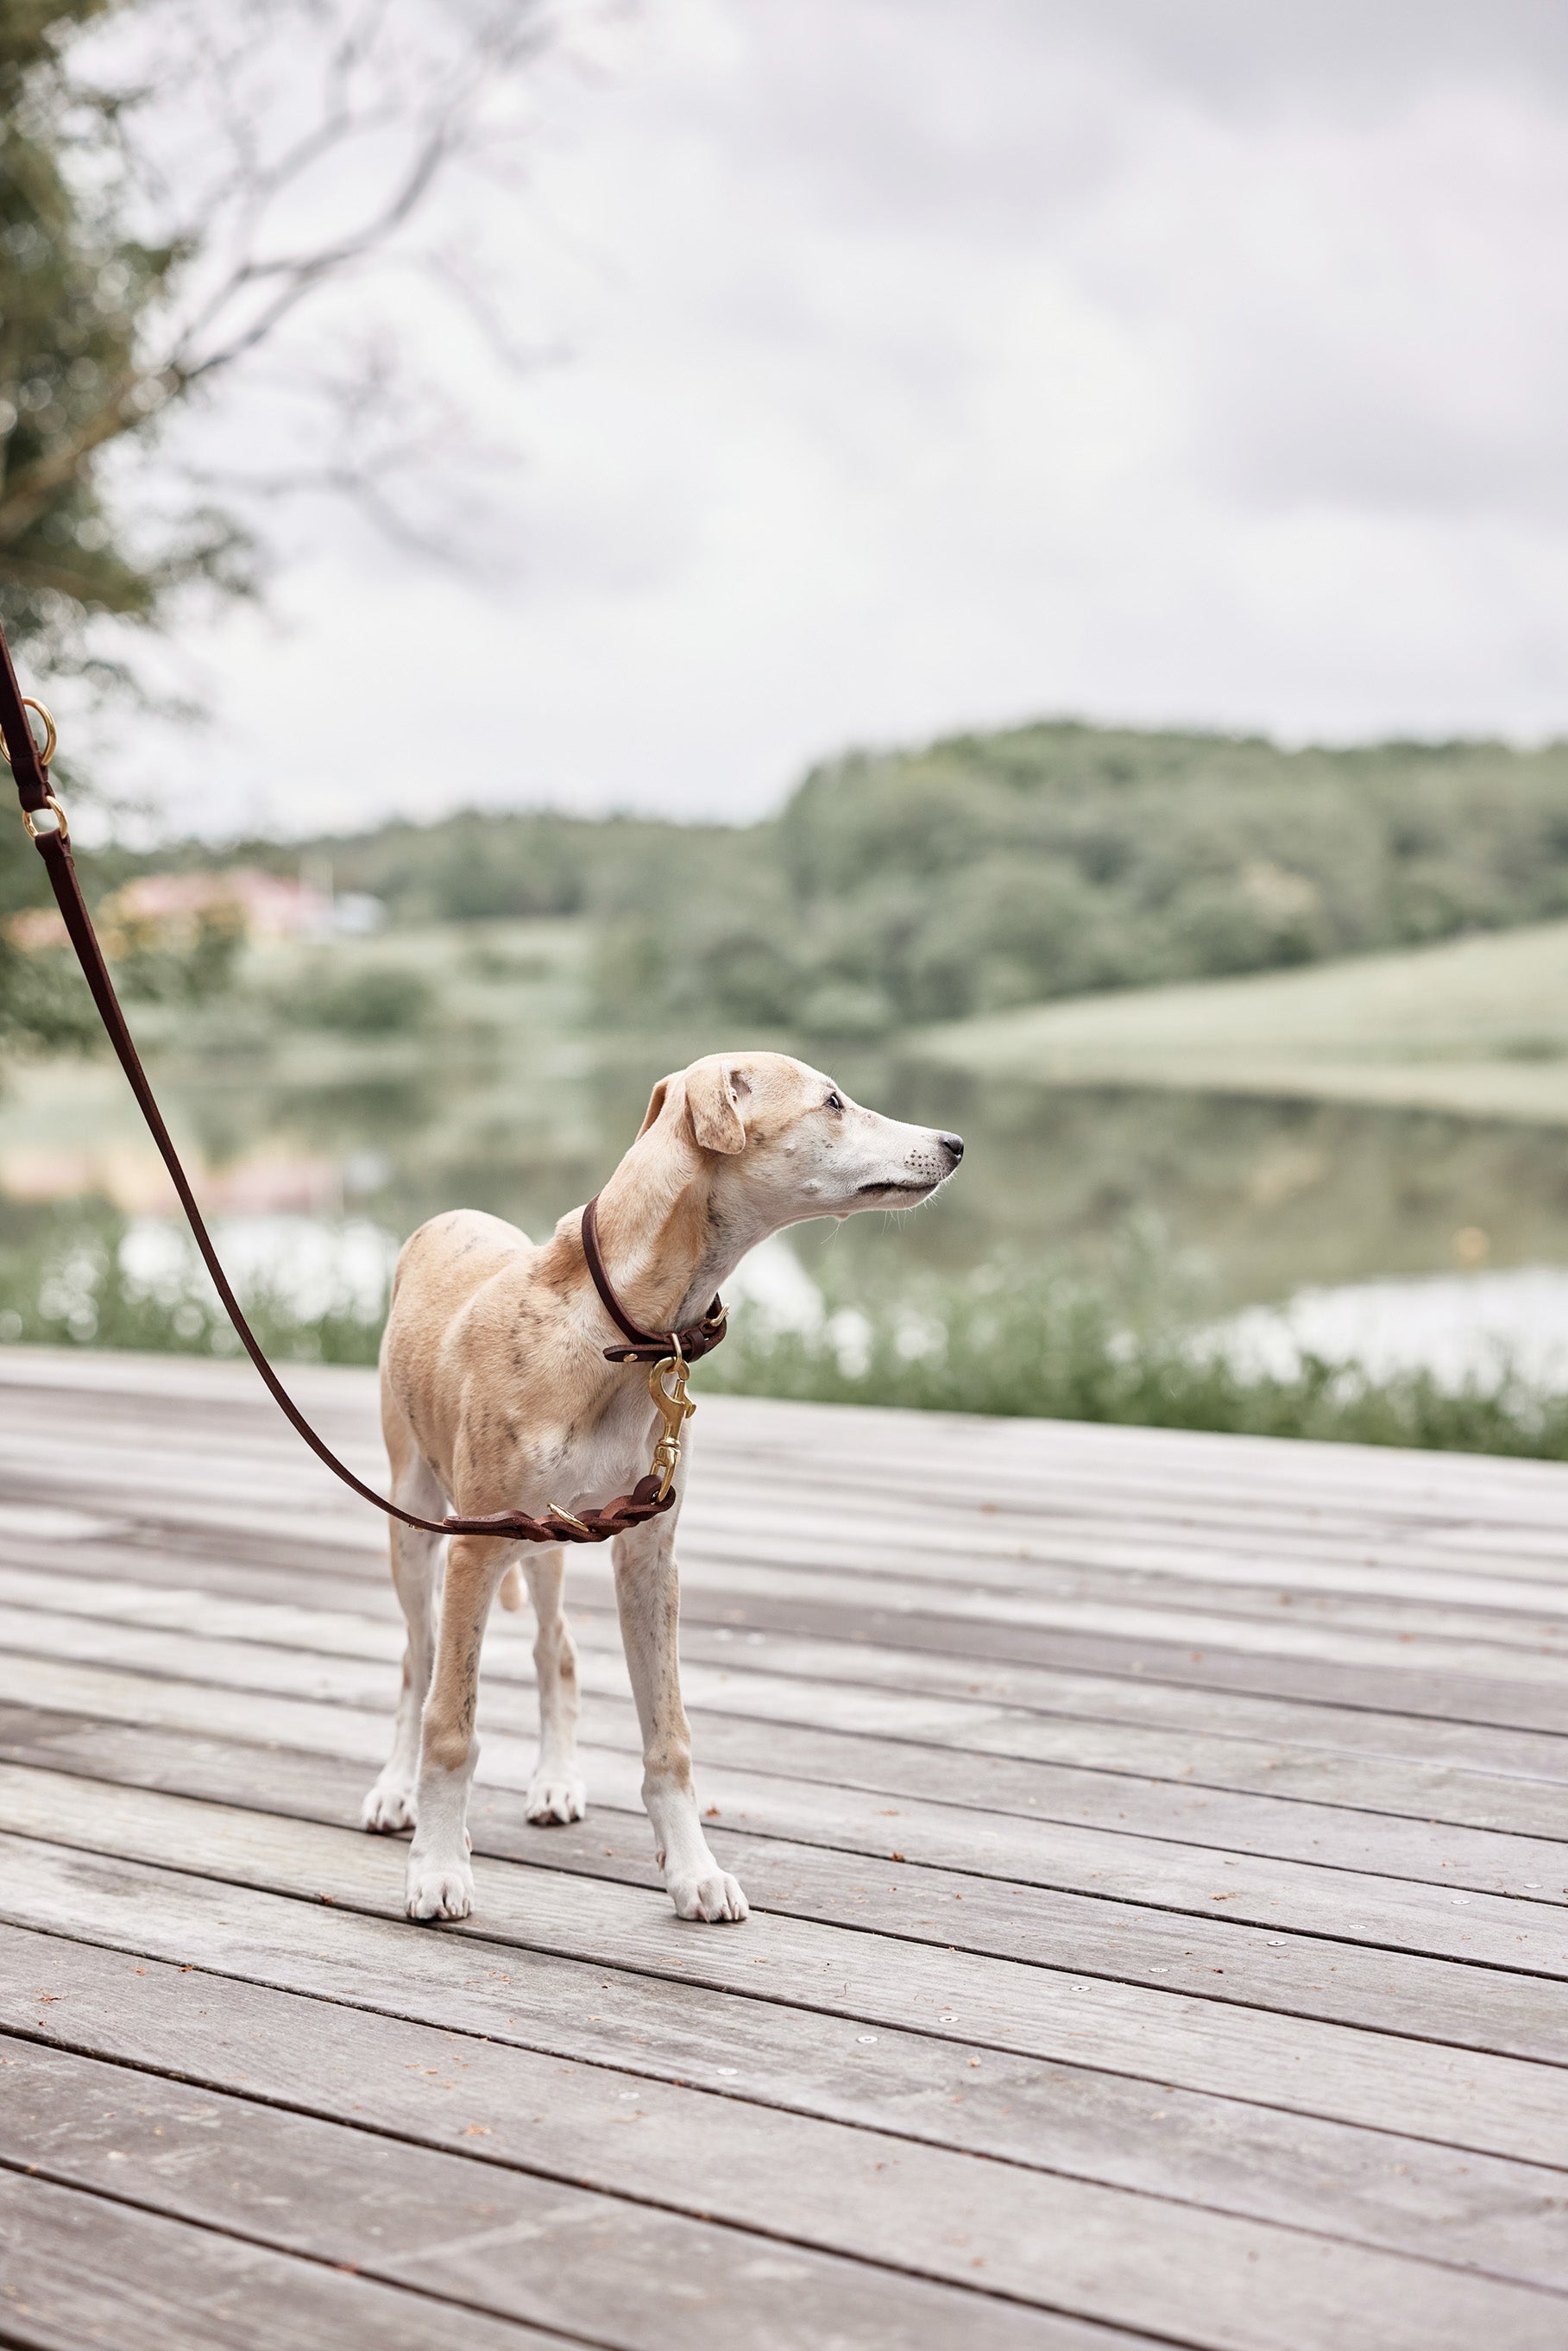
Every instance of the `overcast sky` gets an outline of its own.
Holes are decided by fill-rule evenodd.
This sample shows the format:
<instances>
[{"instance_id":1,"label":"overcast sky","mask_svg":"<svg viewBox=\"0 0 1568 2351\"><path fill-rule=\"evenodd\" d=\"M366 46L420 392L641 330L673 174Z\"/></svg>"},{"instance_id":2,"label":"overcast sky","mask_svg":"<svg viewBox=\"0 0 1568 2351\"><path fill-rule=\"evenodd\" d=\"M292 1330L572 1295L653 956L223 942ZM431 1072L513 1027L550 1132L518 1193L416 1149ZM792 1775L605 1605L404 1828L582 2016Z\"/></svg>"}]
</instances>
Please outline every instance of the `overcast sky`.
<instances>
[{"instance_id":1,"label":"overcast sky","mask_svg":"<svg viewBox=\"0 0 1568 2351\"><path fill-rule=\"evenodd\" d=\"M553 360L508 379L454 339L472 408L519 452L489 496L493 561L481 577L433 568L328 510L294 518L268 611L208 626L187 652L214 717L199 734L141 728L104 745L109 780L143 789L161 762L172 822L307 830L476 800L746 816L774 806L808 762L843 747L1054 714L1270 730L1287 737L1568 731L1568 14L1516 0L644 0L619 31L591 33L591 71L554 68L542 79L528 184L493 194L476 221L510 324Z\"/></svg>"}]
</instances>

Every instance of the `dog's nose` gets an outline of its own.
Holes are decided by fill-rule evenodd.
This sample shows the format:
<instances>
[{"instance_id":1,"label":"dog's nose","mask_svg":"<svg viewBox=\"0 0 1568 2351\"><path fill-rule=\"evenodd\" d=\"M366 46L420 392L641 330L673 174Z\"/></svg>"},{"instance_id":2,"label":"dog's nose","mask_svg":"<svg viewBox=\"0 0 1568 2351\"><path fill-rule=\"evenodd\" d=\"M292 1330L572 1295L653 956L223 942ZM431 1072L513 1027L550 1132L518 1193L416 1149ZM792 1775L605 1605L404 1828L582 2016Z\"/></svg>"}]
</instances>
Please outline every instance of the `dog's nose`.
<instances>
[{"instance_id":1,"label":"dog's nose","mask_svg":"<svg viewBox=\"0 0 1568 2351\"><path fill-rule=\"evenodd\" d=\"M949 1155L955 1166L962 1160L965 1148L962 1137L954 1133L941 1133L937 1139Z\"/></svg>"}]
</instances>

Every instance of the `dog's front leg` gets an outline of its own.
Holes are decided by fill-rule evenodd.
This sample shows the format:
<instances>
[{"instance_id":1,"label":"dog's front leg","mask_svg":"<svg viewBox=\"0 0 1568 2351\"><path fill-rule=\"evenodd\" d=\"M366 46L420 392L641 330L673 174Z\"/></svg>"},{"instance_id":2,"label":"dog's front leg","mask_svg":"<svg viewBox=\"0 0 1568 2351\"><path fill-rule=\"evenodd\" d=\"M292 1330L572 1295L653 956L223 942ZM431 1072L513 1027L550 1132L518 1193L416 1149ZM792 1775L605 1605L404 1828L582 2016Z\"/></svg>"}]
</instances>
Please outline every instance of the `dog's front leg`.
<instances>
[{"instance_id":1,"label":"dog's front leg","mask_svg":"<svg viewBox=\"0 0 1568 2351\"><path fill-rule=\"evenodd\" d=\"M690 1730L680 1691L678 1658L678 1583L670 1516L616 1537L613 1547L615 1583L622 1636L642 1729L644 1761L643 1798L653 1832L657 1857L679 1917L714 1921L745 1919L748 1907L737 1880L722 1870L707 1845L692 1785Z\"/></svg>"},{"instance_id":2,"label":"dog's front leg","mask_svg":"<svg viewBox=\"0 0 1568 2351\"><path fill-rule=\"evenodd\" d=\"M507 1562L509 1545L488 1537L453 1537L450 1541L441 1607L434 1671L423 1715L416 1827L407 1866L407 1915L415 1919L464 1918L472 1908L473 1881L465 1820L468 1792L479 1750L474 1729L480 1654L491 1604Z\"/></svg>"},{"instance_id":3,"label":"dog's front leg","mask_svg":"<svg viewBox=\"0 0 1568 2351\"><path fill-rule=\"evenodd\" d=\"M393 1832L412 1826L415 1818L423 1711L428 1690L434 1653L441 1537L390 1521L392 1581L405 1618L407 1635L392 1753L363 1802L361 1823L371 1831ZM392 1487L393 1498L409 1510L423 1515L439 1516L445 1500L429 1471L418 1462L402 1471Z\"/></svg>"},{"instance_id":4,"label":"dog's front leg","mask_svg":"<svg viewBox=\"0 0 1568 2351\"><path fill-rule=\"evenodd\" d=\"M538 1759L525 1798L527 1817L534 1824L569 1823L584 1817L587 1792L577 1759L577 1730L580 1707L576 1648L561 1606L565 1559L559 1547L549 1547L525 1557L523 1564L536 1618L534 1654L538 1695L540 1738Z\"/></svg>"}]
</instances>

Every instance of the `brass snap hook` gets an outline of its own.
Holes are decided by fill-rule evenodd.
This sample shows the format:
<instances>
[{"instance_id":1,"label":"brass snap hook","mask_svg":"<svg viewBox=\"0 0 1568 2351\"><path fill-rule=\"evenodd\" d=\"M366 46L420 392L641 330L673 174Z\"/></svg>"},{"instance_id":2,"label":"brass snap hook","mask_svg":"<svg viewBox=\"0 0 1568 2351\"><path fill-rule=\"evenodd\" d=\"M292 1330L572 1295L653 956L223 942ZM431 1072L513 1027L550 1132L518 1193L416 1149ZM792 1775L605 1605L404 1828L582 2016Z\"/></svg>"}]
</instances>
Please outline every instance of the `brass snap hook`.
<instances>
[{"instance_id":1,"label":"brass snap hook","mask_svg":"<svg viewBox=\"0 0 1568 2351\"><path fill-rule=\"evenodd\" d=\"M664 1433L655 1445L651 1473L663 1479L657 1499L663 1502L669 1491L681 1454L681 1433L685 1421L695 1414L695 1406L685 1393L689 1368L680 1353L676 1353L655 1364L650 1370L649 1389L651 1399L664 1421ZM665 1374L673 1375L670 1386L665 1385Z\"/></svg>"}]
</instances>

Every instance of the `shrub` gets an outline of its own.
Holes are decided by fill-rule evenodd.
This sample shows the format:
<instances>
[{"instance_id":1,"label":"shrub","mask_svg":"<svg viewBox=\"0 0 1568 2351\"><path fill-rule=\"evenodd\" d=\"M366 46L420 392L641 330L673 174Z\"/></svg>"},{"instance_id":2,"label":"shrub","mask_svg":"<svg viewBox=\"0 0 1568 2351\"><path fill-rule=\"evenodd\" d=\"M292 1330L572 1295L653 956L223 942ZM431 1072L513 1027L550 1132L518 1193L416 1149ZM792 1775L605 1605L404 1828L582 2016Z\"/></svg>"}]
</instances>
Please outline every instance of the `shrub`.
<instances>
[{"instance_id":1,"label":"shrub","mask_svg":"<svg viewBox=\"0 0 1568 2351\"><path fill-rule=\"evenodd\" d=\"M340 974L320 966L289 995L286 1008L312 1026L366 1037L412 1033L425 1025L434 1007L434 992L427 979L411 967L391 963L379 963Z\"/></svg>"}]
</instances>

